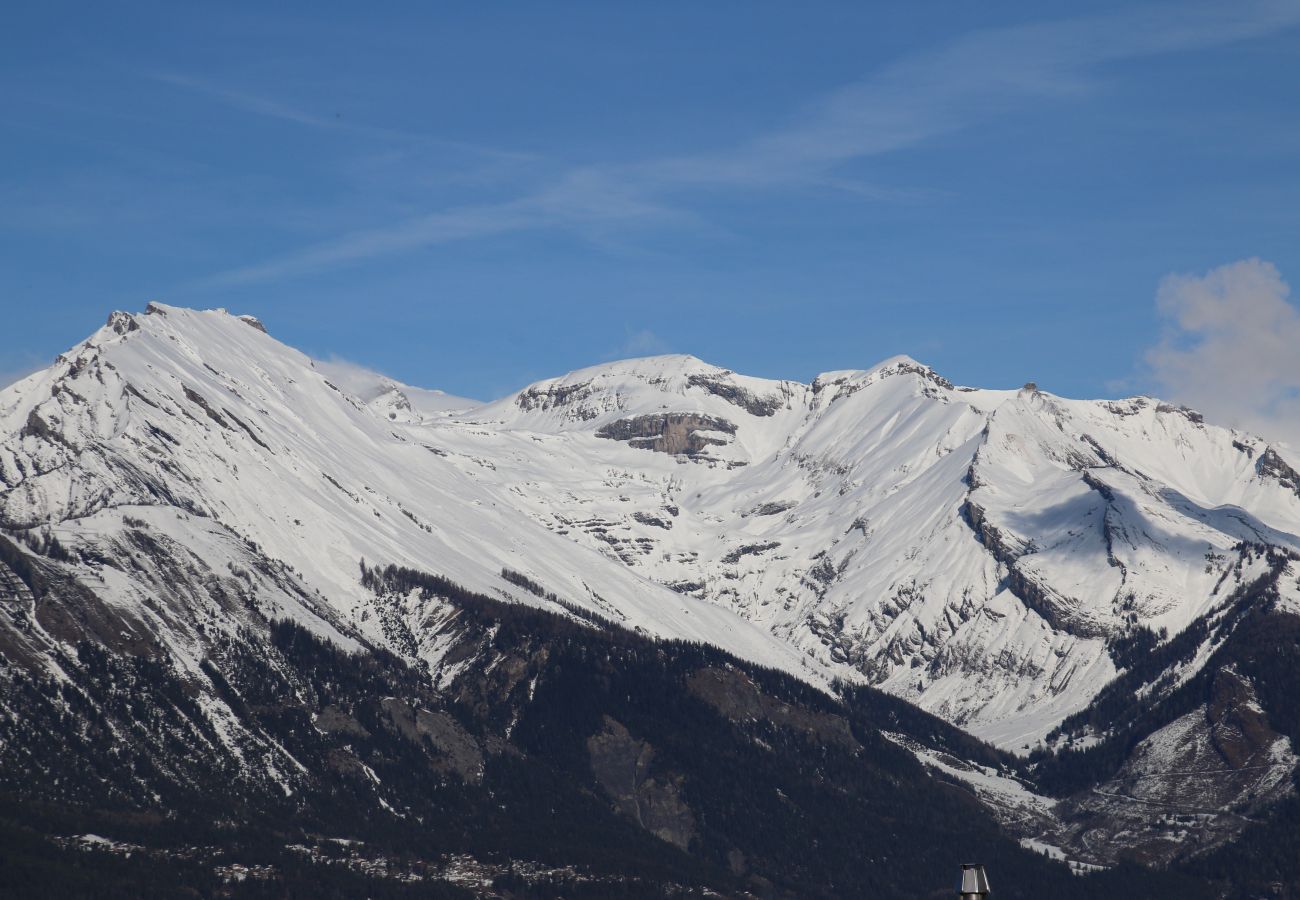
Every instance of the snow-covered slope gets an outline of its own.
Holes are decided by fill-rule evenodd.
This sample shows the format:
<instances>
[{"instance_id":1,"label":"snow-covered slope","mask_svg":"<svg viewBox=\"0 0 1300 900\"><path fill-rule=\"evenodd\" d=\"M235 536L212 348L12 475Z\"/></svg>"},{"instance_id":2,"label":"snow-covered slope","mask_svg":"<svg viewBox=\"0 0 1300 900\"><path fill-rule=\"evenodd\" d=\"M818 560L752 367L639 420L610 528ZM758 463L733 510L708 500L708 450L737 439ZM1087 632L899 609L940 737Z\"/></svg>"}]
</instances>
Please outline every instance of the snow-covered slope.
<instances>
[{"instance_id":1,"label":"snow-covered slope","mask_svg":"<svg viewBox=\"0 0 1300 900\"><path fill-rule=\"evenodd\" d=\"M991 391L960 388L904 356L867 370L827 373L809 384L744 377L690 357L669 356L607 364L536 384L495 403L467 408L389 381L340 384L307 357L277 342L248 318L153 305L145 316L121 314L50 367L0 392L0 526L31 541L57 539L78 577L112 581L101 588L128 610L143 604L140 577L93 560L114 553L129 520L145 520L197 558L211 558L215 530L285 566L275 603L303 619L438 663L439 646L420 600L382 610L360 582L362 560L435 572L474 590L558 609L586 609L630 628L714 644L821 684L837 676L875 683L1007 747L1033 744L1117 674L1111 646L1138 627L1175 633L1215 608L1241 579L1236 547L1244 540L1300 549L1300 480L1289 452L1146 398L1113 402L1064 400L1036 390Z\"/></svg>"},{"instance_id":2,"label":"snow-covered slope","mask_svg":"<svg viewBox=\"0 0 1300 900\"><path fill-rule=\"evenodd\" d=\"M178 513L165 524L170 537L189 546L202 543L196 535L216 523L298 575L304 587L364 635L412 654L420 653L422 609L382 616L360 582L361 563L404 565L438 573L470 589L539 604L548 602L502 579L502 569L524 570L561 598L635 629L710 643L820 681L827 673L763 630L718 606L678 594L637 576L616 561L521 518L506 500L509 486L480 482L474 475L495 465L488 457L451 458L422 431L410 430L330 382L307 357L275 341L248 320L219 311L197 312L154 304L146 315L113 314L108 324L45 370L0 393L0 526L17 533L37 529L77 556L101 556L113 530L161 505ZM128 603L129 583L116 592Z\"/></svg>"},{"instance_id":3,"label":"snow-covered slope","mask_svg":"<svg viewBox=\"0 0 1300 900\"><path fill-rule=\"evenodd\" d=\"M1138 626L1175 634L1226 597L1239 579L1226 577L1242 540L1298 546L1300 494L1281 451L1249 436L1203 424L1195 413L1141 398L1117 402L1064 400L1028 387L1015 392L957 388L924 366L902 356L865 371L827 373L809 385L745 378L688 357L661 357L599 366L543 383L441 425L440 445L472 456L482 444L514 447L483 480L512 485L512 503L556 532L605 552L646 577L733 610L822 661L842 666L1007 747L1032 743L1116 675L1108 644Z\"/></svg>"}]
</instances>

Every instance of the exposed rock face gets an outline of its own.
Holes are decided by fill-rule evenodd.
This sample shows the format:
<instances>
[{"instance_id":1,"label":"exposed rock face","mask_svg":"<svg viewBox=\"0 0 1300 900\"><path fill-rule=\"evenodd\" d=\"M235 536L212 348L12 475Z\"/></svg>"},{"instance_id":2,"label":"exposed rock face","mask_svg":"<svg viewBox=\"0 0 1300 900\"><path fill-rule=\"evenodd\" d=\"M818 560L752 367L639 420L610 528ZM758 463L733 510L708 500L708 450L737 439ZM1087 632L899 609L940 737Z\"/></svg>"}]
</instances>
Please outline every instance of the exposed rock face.
<instances>
[{"instance_id":1,"label":"exposed rock face","mask_svg":"<svg viewBox=\"0 0 1300 900\"><path fill-rule=\"evenodd\" d=\"M640 523L665 530L671 530L672 526L671 518L666 518L641 511L635 511L633 515L634 520Z\"/></svg>"},{"instance_id":2,"label":"exposed rock face","mask_svg":"<svg viewBox=\"0 0 1300 900\"><path fill-rule=\"evenodd\" d=\"M1290 775L1297 762L1290 741L1273 730L1249 680L1230 667L1215 675L1208 702L1141 741L1116 776L1062 802L1057 812L1063 827L1054 839L1086 859L1104 863L1113 862L1114 847L1122 847L1145 862L1164 863L1175 857L1216 847L1239 833L1248 820L1292 790Z\"/></svg>"},{"instance_id":3,"label":"exposed rock face","mask_svg":"<svg viewBox=\"0 0 1300 900\"><path fill-rule=\"evenodd\" d=\"M1256 470L1261 477L1269 477L1277 479L1284 487L1288 487L1300 497L1300 474L1283 460L1272 447L1267 447L1256 463Z\"/></svg>"},{"instance_id":4,"label":"exposed rock face","mask_svg":"<svg viewBox=\"0 0 1300 900\"><path fill-rule=\"evenodd\" d=\"M757 506L743 514L745 517L754 516L758 517L779 515L792 509L798 504L794 501L787 500L785 501L776 501L763 503Z\"/></svg>"},{"instance_id":5,"label":"exposed rock face","mask_svg":"<svg viewBox=\"0 0 1300 900\"><path fill-rule=\"evenodd\" d=\"M733 722L765 720L777 726L803 732L819 741L836 744L852 750L861 749L846 719L837 715L819 713L795 706L769 696L743 672L733 669L709 668L692 673L687 682L689 692L704 701Z\"/></svg>"},{"instance_id":6,"label":"exposed rock face","mask_svg":"<svg viewBox=\"0 0 1300 900\"><path fill-rule=\"evenodd\" d=\"M782 398L775 396L760 397L748 390L732 383L724 378L693 374L688 377L688 384L693 387L699 387L747 411L752 415L762 417L772 416L783 404Z\"/></svg>"},{"instance_id":7,"label":"exposed rock face","mask_svg":"<svg viewBox=\"0 0 1300 900\"><path fill-rule=\"evenodd\" d=\"M212 407L206 399L200 394L188 386L183 386L184 395L189 400L201 408L210 419L216 423L219 427L226 428L230 427L223 417L217 412Z\"/></svg>"},{"instance_id":8,"label":"exposed rock face","mask_svg":"<svg viewBox=\"0 0 1300 900\"><path fill-rule=\"evenodd\" d=\"M450 768L467 781L477 783L482 780L484 772L484 755L475 739L447 712L440 710L422 710L416 713L416 725L418 732L438 749Z\"/></svg>"},{"instance_id":9,"label":"exposed rock face","mask_svg":"<svg viewBox=\"0 0 1300 900\"><path fill-rule=\"evenodd\" d=\"M413 743L420 744L426 739L439 751L446 767L466 781L476 783L482 780L484 768L484 756L476 741L450 714L440 710L415 709L405 701L397 698L386 698L381 705L395 729Z\"/></svg>"},{"instance_id":10,"label":"exposed rock face","mask_svg":"<svg viewBox=\"0 0 1300 900\"><path fill-rule=\"evenodd\" d=\"M1158 411L1164 413L1181 415L1194 424L1204 424L1204 418L1202 414L1195 410L1185 406L1175 406L1171 404L1160 403L1156 406Z\"/></svg>"},{"instance_id":11,"label":"exposed rock face","mask_svg":"<svg viewBox=\"0 0 1300 900\"><path fill-rule=\"evenodd\" d=\"M525 411L548 410L569 406L578 403L592 394L592 388L589 382L577 384L561 384L530 388L520 393L516 401L519 408Z\"/></svg>"},{"instance_id":12,"label":"exposed rock face","mask_svg":"<svg viewBox=\"0 0 1300 900\"><path fill-rule=\"evenodd\" d=\"M370 732L358 721L351 715L336 705L330 704L322 708L315 718L313 724L320 730L328 734L341 734L356 737L365 738L370 736Z\"/></svg>"},{"instance_id":13,"label":"exposed rock face","mask_svg":"<svg viewBox=\"0 0 1300 900\"><path fill-rule=\"evenodd\" d=\"M728 553L720 559L725 564L733 565L737 563L745 556L756 555L780 547L780 543L775 541L742 545Z\"/></svg>"},{"instance_id":14,"label":"exposed rock face","mask_svg":"<svg viewBox=\"0 0 1300 900\"><path fill-rule=\"evenodd\" d=\"M106 323L107 327L113 330L117 335L124 335L130 332L138 330L139 326L135 319L131 314L120 311L116 311L110 314Z\"/></svg>"},{"instance_id":15,"label":"exposed rock face","mask_svg":"<svg viewBox=\"0 0 1300 900\"><path fill-rule=\"evenodd\" d=\"M650 774L655 755L652 745L632 736L622 724L606 715L603 729L587 741L593 775L604 791L615 803L618 810L658 837L684 850L688 848L696 833L695 817L682 798L682 776L669 773Z\"/></svg>"},{"instance_id":16,"label":"exposed rock face","mask_svg":"<svg viewBox=\"0 0 1300 900\"><path fill-rule=\"evenodd\" d=\"M723 419L691 413L671 413L673 414L648 415L619 420L596 431L596 437L627 442L633 447L676 455L699 456L709 445L723 446L726 441L697 432L717 432L734 435L737 429L735 425Z\"/></svg>"}]
</instances>

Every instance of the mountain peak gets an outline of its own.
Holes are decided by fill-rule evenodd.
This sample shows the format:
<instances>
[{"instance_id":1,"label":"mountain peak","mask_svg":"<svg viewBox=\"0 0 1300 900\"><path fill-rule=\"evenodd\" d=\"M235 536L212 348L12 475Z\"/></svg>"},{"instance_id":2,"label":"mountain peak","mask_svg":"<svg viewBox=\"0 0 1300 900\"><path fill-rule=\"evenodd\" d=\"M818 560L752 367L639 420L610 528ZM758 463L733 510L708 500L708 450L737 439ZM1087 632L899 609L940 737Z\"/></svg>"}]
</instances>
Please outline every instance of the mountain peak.
<instances>
[{"instance_id":1,"label":"mountain peak","mask_svg":"<svg viewBox=\"0 0 1300 900\"><path fill-rule=\"evenodd\" d=\"M617 378L623 376L652 380L664 379L701 372L723 372L727 370L689 354L661 354L656 355L618 359L583 367L554 378L545 379L535 383L558 382L572 382L599 379Z\"/></svg>"}]
</instances>

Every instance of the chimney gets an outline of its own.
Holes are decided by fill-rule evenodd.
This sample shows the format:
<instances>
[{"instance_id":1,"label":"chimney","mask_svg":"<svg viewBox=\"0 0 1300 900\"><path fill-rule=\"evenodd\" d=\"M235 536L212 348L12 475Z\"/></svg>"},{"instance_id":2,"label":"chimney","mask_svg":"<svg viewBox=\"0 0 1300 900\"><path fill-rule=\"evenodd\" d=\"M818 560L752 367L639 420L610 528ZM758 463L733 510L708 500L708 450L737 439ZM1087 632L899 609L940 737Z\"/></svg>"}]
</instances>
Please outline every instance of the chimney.
<instances>
[{"instance_id":1,"label":"chimney","mask_svg":"<svg viewBox=\"0 0 1300 900\"><path fill-rule=\"evenodd\" d=\"M984 900L991 894L984 866L980 864L962 864L958 892L958 896L963 900Z\"/></svg>"}]
</instances>

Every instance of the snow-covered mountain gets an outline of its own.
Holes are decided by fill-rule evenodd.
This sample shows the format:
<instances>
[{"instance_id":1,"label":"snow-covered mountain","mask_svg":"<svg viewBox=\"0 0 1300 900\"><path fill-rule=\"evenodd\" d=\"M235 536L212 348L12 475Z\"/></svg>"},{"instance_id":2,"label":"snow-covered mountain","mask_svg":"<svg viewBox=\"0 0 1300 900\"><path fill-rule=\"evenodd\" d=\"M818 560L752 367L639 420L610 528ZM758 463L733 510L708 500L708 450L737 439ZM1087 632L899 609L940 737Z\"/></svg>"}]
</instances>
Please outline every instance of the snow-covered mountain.
<instances>
[{"instance_id":1,"label":"snow-covered mountain","mask_svg":"<svg viewBox=\"0 0 1300 900\"><path fill-rule=\"evenodd\" d=\"M1293 452L1149 398L1079 402L1038 391L961 388L906 356L801 382L749 378L684 355L630 360L583 369L484 404L412 387L352 365L315 361L275 340L255 318L152 304L144 314L113 313L105 325L46 369L0 391L0 832L11 799L22 817L66 803L77 824L118 808L128 833L139 814L180 822L196 802L224 821L233 802L252 823L365 818L370 839L456 809L448 836L499 812L518 823L462 846L469 854L541 853L529 837L561 802L603 821L589 839L616 848L627 819L652 836L637 858L658 859L662 840L715 870L701 884L753 877L745 858L789 890L857 891L855 866L800 881L790 866L843 831L801 831L844 785L827 790L822 762L833 757L858 815L871 815L885 783L922 805L946 802L926 771L963 785L985 805L969 834L1003 830L1028 847L1095 868L1127 854L1156 865L1225 852L1229 869L1248 872L1294 841L1300 600L1300 461ZM808 843L769 842L749 818L719 819L748 789L721 776L727 762L663 749L694 746L699 728L762 775L778 805L767 810ZM915 840L887 830L871 837L870 852L916 854ZM510 787L558 777L547 796ZM552 859L577 860L566 845L546 850ZM863 851L849 839L833 864Z\"/></svg>"},{"instance_id":2,"label":"snow-covered mountain","mask_svg":"<svg viewBox=\"0 0 1300 900\"><path fill-rule=\"evenodd\" d=\"M688 357L658 357L583 370L462 415L470 428L447 423L443 446L475 455L474 425L491 431L476 438L528 449L492 457L498 467L481 481L510 485L514 504L556 532L604 552L645 577L734 611L826 665L844 667L996 742L1017 747L1037 739L1067 714L1083 707L1116 672L1107 645L1136 626L1176 633L1223 599L1238 543L1252 540L1294 548L1300 531L1300 484L1280 447L1203 423L1195 413L1143 398L1116 402L1064 400L1035 390L993 391L956 387L926 367L901 356L864 371L827 373L809 385L746 378Z\"/></svg>"},{"instance_id":3,"label":"snow-covered mountain","mask_svg":"<svg viewBox=\"0 0 1300 900\"><path fill-rule=\"evenodd\" d=\"M1085 708L1121 670L1115 649L1148 632L1170 637L1215 613L1255 570L1242 562L1246 543L1300 551L1300 458L1286 448L1202 421L1196 413L1142 397L1119 401L1071 401L1035 389L987 390L960 387L905 356L862 371L827 372L809 384L746 377L683 355L609 363L532 385L495 403L475 405L379 379L330 380L329 368L276 341L252 318L152 304L142 316L115 312L104 327L43 370L0 392L0 527L30 544L56 545L68 576L94 587L121 616L116 640L133 629L161 634L183 664L197 666L211 631L238 621L215 613L235 594L345 642L372 641L437 668L444 663L435 610L417 598L382 609L362 583L362 562L433 571L475 591L580 616L585 612L646 633L708 643L823 686L838 678L877 685L1008 749L1035 745L1066 717ZM61 639L38 626L23 639L32 655ZM135 546L143 529L155 546L149 554Z\"/></svg>"}]
</instances>

